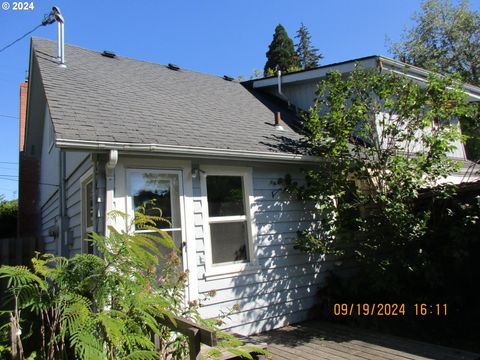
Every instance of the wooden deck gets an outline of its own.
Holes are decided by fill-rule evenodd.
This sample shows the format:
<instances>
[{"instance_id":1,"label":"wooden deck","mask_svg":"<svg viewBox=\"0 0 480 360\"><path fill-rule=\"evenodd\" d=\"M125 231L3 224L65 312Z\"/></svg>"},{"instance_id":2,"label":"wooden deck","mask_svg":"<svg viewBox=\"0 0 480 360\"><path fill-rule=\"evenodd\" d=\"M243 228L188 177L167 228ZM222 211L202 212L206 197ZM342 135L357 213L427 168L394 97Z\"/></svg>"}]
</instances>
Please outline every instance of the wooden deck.
<instances>
[{"instance_id":1,"label":"wooden deck","mask_svg":"<svg viewBox=\"0 0 480 360\"><path fill-rule=\"evenodd\" d=\"M398 360L443 359L447 360L460 359L480 359L480 354L473 353L460 350L407 339L325 322L313 321L286 327L250 337L255 342L265 342L273 360L316 360L325 359L338 360L351 359L370 360L375 359Z\"/></svg>"}]
</instances>

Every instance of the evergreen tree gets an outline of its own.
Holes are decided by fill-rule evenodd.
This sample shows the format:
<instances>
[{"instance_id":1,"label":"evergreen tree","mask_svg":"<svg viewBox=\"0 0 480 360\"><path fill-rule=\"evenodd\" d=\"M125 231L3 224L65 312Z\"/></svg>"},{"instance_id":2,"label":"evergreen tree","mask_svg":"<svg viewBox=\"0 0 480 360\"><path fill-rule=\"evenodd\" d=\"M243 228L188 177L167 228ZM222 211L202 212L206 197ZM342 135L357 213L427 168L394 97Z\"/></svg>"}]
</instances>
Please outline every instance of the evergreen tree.
<instances>
[{"instance_id":1,"label":"evergreen tree","mask_svg":"<svg viewBox=\"0 0 480 360\"><path fill-rule=\"evenodd\" d=\"M264 75L267 76L277 69L286 72L299 68L299 63L298 58L295 52L293 40L288 35L284 27L280 23L275 29L272 41L266 54L267 58L267 61L264 68Z\"/></svg>"},{"instance_id":2,"label":"evergreen tree","mask_svg":"<svg viewBox=\"0 0 480 360\"><path fill-rule=\"evenodd\" d=\"M296 45L296 53L298 57L300 65L302 69L310 69L319 66L319 60L323 58L323 54L319 54L319 49L313 47L311 41L311 37L307 28L302 22L300 27L295 38L299 39Z\"/></svg>"}]
</instances>

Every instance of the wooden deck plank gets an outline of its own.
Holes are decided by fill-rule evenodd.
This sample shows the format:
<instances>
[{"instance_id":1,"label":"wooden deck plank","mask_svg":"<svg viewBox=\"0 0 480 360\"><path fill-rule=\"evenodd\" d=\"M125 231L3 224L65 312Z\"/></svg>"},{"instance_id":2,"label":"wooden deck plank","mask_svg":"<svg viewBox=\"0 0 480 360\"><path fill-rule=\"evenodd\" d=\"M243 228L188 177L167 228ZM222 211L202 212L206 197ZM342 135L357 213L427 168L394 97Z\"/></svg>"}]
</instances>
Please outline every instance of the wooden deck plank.
<instances>
[{"instance_id":1,"label":"wooden deck plank","mask_svg":"<svg viewBox=\"0 0 480 360\"><path fill-rule=\"evenodd\" d=\"M379 359L394 360L420 360L431 359L452 360L456 359L471 360L480 360L480 354L404 338L377 333L369 330L360 329L321 321L311 321L296 325L289 326L254 336L251 338L268 343L267 349L271 352L273 360L277 359L282 360L313 360L320 359L343 360L348 359L371 360Z\"/></svg>"},{"instance_id":2,"label":"wooden deck plank","mask_svg":"<svg viewBox=\"0 0 480 360\"><path fill-rule=\"evenodd\" d=\"M325 326L332 332L342 334L348 337L357 337L356 341L364 342L369 346L373 345L387 348L391 350L401 351L406 357L410 356L413 360L417 356L444 360L473 359L477 359L480 355L475 353L434 344L419 341L411 339L402 338L392 335L383 334L363 329L351 329L347 326L322 322L306 323L307 328L312 331L318 330L320 326Z\"/></svg>"},{"instance_id":3,"label":"wooden deck plank","mask_svg":"<svg viewBox=\"0 0 480 360\"><path fill-rule=\"evenodd\" d=\"M387 353L383 351L374 350L367 347L349 344L343 342L340 344L334 342L334 341L318 339L310 339L308 343L295 348L303 348L306 346L310 348L317 349L321 349L325 352L328 348L337 352L336 354L341 356L345 356L350 359L352 355L357 359L372 360L380 358L390 360L407 360L412 359L402 356L398 356ZM424 360L425 358L418 357L415 359L420 359ZM277 333L275 335L277 338ZM280 339L282 337L278 337Z\"/></svg>"},{"instance_id":4,"label":"wooden deck plank","mask_svg":"<svg viewBox=\"0 0 480 360\"><path fill-rule=\"evenodd\" d=\"M363 358L371 360L372 359L377 359L381 358L387 360L398 360L425 359L424 357L420 357L416 356L415 357L407 356L403 353L399 352L395 352L389 351L390 349L382 347L377 349L370 346L370 344L360 343L362 342L357 343L346 339L340 343L338 343L334 340L325 340L311 339L310 341L313 343L325 343L328 347L348 349L354 351Z\"/></svg>"},{"instance_id":5,"label":"wooden deck plank","mask_svg":"<svg viewBox=\"0 0 480 360\"><path fill-rule=\"evenodd\" d=\"M278 351L281 351L285 355L289 355L289 359L296 358L294 359L311 360L316 360L320 358L326 359L337 360L351 360L347 357L343 356L341 357L336 355L329 352L322 351L318 351L311 353L302 349L296 349L289 347L277 344L273 344L270 346Z\"/></svg>"},{"instance_id":6,"label":"wooden deck plank","mask_svg":"<svg viewBox=\"0 0 480 360\"><path fill-rule=\"evenodd\" d=\"M311 354L315 355L316 353L321 352L329 353L333 356L337 356L344 359L346 358L349 359L353 356L357 359L370 360L379 358L377 357L372 357L368 354L364 353L361 349L354 348L341 346L337 346L336 344L330 344L329 342L322 340L317 341L310 339L309 341L293 347L298 350L302 350L304 349ZM280 340L281 343L283 339L288 343L289 336L287 337L278 332L275 335L275 340ZM274 341L272 344L278 345Z\"/></svg>"},{"instance_id":7,"label":"wooden deck plank","mask_svg":"<svg viewBox=\"0 0 480 360\"><path fill-rule=\"evenodd\" d=\"M423 356L420 356L408 353L387 347L382 345L374 344L371 342L367 342L360 340L353 339L350 332L348 337L344 334L332 331L331 328L329 331L321 330L317 328L313 329L309 328L309 331L320 335L334 337L333 342L337 340L342 343L341 346L352 347L361 349L371 355L376 356L380 356L385 359L394 360L422 360L427 359Z\"/></svg>"}]
</instances>

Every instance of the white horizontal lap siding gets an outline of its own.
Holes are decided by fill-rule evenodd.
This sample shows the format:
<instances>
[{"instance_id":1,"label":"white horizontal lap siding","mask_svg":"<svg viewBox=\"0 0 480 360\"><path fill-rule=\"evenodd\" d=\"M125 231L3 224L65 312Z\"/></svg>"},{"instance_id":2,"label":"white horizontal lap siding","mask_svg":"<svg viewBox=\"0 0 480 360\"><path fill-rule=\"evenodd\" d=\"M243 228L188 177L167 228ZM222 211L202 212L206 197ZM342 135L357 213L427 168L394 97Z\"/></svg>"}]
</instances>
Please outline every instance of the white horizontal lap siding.
<instances>
[{"instance_id":1,"label":"white horizontal lap siding","mask_svg":"<svg viewBox=\"0 0 480 360\"><path fill-rule=\"evenodd\" d=\"M51 253L56 254L57 250L57 246L55 238L49 235L49 230L54 228L58 225L59 217L59 195L57 189L45 203L41 208L41 237L43 241L44 249L45 253Z\"/></svg>"},{"instance_id":2,"label":"white horizontal lap siding","mask_svg":"<svg viewBox=\"0 0 480 360\"><path fill-rule=\"evenodd\" d=\"M203 301L201 314L206 317L214 317L238 303L241 309L226 320L225 328L244 335L260 332L303 320L315 302L315 297L319 287L323 284L325 271L332 266L330 261L322 261L321 257L308 255L293 248L297 235L297 231L308 228L315 220L312 206L306 206L282 191L280 186L274 183L289 172L294 181L302 182L303 178L300 172L292 173L292 169L281 166L253 167L253 195L254 203L250 205L255 208L255 218L257 229L257 235L254 242L258 268L250 273L235 273L218 277L203 278L204 270L199 273L199 284L200 300L212 290L216 290L216 296ZM196 217L197 237L197 252L199 259L204 255L202 217ZM198 267L204 269L203 263L199 262Z\"/></svg>"},{"instance_id":3,"label":"white horizontal lap siding","mask_svg":"<svg viewBox=\"0 0 480 360\"><path fill-rule=\"evenodd\" d=\"M81 253L82 219L81 221L82 201L81 180L82 176L88 172L93 166L88 153L79 153L67 152L66 155L67 164L66 193L66 202L68 222L68 230L69 256L71 257L77 254Z\"/></svg>"}]
</instances>

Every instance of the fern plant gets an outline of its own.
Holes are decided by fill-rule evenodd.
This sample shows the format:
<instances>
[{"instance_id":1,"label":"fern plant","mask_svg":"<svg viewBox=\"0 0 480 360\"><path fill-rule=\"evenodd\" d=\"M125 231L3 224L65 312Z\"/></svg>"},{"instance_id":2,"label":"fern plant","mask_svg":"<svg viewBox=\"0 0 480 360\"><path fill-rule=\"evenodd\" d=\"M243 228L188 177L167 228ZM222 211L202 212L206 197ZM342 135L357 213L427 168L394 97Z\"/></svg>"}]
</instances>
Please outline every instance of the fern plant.
<instances>
[{"instance_id":1,"label":"fern plant","mask_svg":"<svg viewBox=\"0 0 480 360\"><path fill-rule=\"evenodd\" d=\"M180 263L177 249L168 233L155 228L155 224L165 219L138 211L127 231L118 231L113 227L109 227L109 236L92 233L90 239L99 255L81 254L69 259L48 254L37 254L32 260L32 269L20 266L0 266L0 278L6 279L12 307L3 313L9 321L0 327L4 332L8 324L10 328L10 339L9 350L13 359L27 359L24 343L27 338L31 358L48 360L77 358L90 360L121 359L127 360L143 359L182 359L188 355L187 338L160 323L166 316L174 322L174 316L181 316L218 330L219 319L203 320L199 314L199 302L184 303L184 295L187 273L178 271ZM233 337L219 332L220 346L235 354L251 359L250 348L242 348L242 344ZM128 223L127 214L112 212L111 217L120 217ZM205 356L219 356L220 350L212 349ZM142 228L150 232L134 232L134 228ZM169 254L162 254L160 247L169 249ZM263 350L253 349L259 353ZM159 259L164 259L160 265Z\"/></svg>"}]
</instances>

